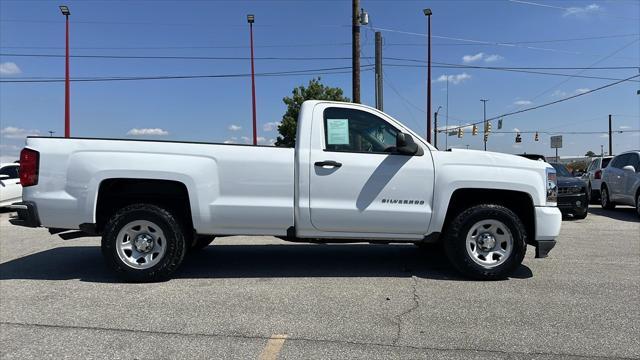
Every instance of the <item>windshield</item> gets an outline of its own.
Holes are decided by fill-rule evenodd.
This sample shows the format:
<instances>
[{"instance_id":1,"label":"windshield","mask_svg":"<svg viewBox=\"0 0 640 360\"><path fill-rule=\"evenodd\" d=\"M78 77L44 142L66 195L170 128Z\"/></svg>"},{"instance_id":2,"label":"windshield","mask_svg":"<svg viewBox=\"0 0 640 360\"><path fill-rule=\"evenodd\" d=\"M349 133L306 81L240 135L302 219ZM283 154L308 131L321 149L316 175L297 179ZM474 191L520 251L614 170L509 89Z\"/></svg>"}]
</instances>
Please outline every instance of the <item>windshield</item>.
<instances>
[{"instance_id":1,"label":"windshield","mask_svg":"<svg viewBox=\"0 0 640 360\"><path fill-rule=\"evenodd\" d=\"M567 169L563 164L554 163L550 164L555 168L558 176L565 177L572 177L572 176Z\"/></svg>"}]
</instances>

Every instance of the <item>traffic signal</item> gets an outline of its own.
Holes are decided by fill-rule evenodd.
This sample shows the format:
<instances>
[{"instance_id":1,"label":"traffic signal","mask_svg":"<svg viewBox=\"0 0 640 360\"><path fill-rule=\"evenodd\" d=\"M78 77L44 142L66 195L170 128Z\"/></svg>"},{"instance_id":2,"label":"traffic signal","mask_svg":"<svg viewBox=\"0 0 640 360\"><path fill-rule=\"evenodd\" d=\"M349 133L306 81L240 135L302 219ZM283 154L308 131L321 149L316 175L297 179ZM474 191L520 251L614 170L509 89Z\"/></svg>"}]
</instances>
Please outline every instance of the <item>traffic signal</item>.
<instances>
[{"instance_id":1,"label":"traffic signal","mask_svg":"<svg viewBox=\"0 0 640 360\"><path fill-rule=\"evenodd\" d=\"M503 120L501 119L499 119L498 124L498 128L499 130L502 129L502 124Z\"/></svg>"},{"instance_id":2,"label":"traffic signal","mask_svg":"<svg viewBox=\"0 0 640 360\"><path fill-rule=\"evenodd\" d=\"M539 136L538 132L536 132L534 138L534 139L536 142L539 141Z\"/></svg>"},{"instance_id":3,"label":"traffic signal","mask_svg":"<svg viewBox=\"0 0 640 360\"><path fill-rule=\"evenodd\" d=\"M521 143L522 141L522 139L520 133L518 132L516 136L515 141L517 143Z\"/></svg>"},{"instance_id":4,"label":"traffic signal","mask_svg":"<svg viewBox=\"0 0 640 360\"><path fill-rule=\"evenodd\" d=\"M487 133L485 133L484 136L484 142L487 142L488 141L488 137L490 135Z\"/></svg>"},{"instance_id":5,"label":"traffic signal","mask_svg":"<svg viewBox=\"0 0 640 360\"><path fill-rule=\"evenodd\" d=\"M492 129L492 125L491 122L488 122L486 128L486 132L489 133L490 133Z\"/></svg>"},{"instance_id":6,"label":"traffic signal","mask_svg":"<svg viewBox=\"0 0 640 360\"><path fill-rule=\"evenodd\" d=\"M477 125L474 124L472 128L472 135L474 136L478 134L478 129Z\"/></svg>"},{"instance_id":7,"label":"traffic signal","mask_svg":"<svg viewBox=\"0 0 640 360\"><path fill-rule=\"evenodd\" d=\"M462 138L464 133L463 129L464 128L460 127L459 126L457 136L458 138Z\"/></svg>"}]
</instances>

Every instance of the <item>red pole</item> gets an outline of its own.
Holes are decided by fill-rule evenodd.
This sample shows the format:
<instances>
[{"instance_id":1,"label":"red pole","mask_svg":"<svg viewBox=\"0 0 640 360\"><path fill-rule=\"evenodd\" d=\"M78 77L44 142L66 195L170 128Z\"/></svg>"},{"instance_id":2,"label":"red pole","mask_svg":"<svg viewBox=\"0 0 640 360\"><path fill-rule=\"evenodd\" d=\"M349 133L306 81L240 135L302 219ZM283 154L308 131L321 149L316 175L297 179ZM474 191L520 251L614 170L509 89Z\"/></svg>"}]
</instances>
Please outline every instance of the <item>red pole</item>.
<instances>
[{"instance_id":1,"label":"red pole","mask_svg":"<svg viewBox=\"0 0 640 360\"><path fill-rule=\"evenodd\" d=\"M252 90L252 99L253 121L253 145L257 145L257 131L256 108L255 82L254 58L253 39L253 23L250 23L250 37L251 59L251 68Z\"/></svg>"},{"instance_id":2,"label":"red pole","mask_svg":"<svg viewBox=\"0 0 640 360\"><path fill-rule=\"evenodd\" d=\"M431 20L431 15L427 16L428 20L428 61L427 94L427 142L431 144L431 127L432 129L431 120L431 23L430 18Z\"/></svg>"},{"instance_id":3,"label":"red pole","mask_svg":"<svg viewBox=\"0 0 640 360\"><path fill-rule=\"evenodd\" d=\"M65 65L66 69L65 74L65 138L70 138L70 90L69 67L69 17L70 16L66 15L66 54Z\"/></svg>"}]
</instances>

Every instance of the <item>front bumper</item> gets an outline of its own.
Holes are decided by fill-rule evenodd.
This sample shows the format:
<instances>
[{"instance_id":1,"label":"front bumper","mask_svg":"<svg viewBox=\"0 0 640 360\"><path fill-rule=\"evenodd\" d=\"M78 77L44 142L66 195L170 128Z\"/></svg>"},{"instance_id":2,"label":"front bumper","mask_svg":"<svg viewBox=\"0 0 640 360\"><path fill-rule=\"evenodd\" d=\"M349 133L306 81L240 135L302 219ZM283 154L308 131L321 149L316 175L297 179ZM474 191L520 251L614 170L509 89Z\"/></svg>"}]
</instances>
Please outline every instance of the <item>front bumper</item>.
<instances>
[{"instance_id":1,"label":"front bumper","mask_svg":"<svg viewBox=\"0 0 640 360\"><path fill-rule=\"evenodd\" d=\"M556 244L556 239L559 235L562 221L562 215L560 209L557 207L537 206L535 209L535 220L536 236L531 245L536 246L536 258L543 258L547 256L550 251Z\"/></svg>"},{"instance_id":2,"label":"front bumper","mask_svg":"<svg viewBox=\"0 0 640 360\"><path fill-rule=\"evenodd\" d=\"M38 216L36 204L32 202L26 201L12 204L10 208L17 211L17 216L9 219L9 222L14 225L28 227L39 227L41 224Z\"/></svg>"},{"instance_id":3,"label":"front bumper","mask_svg":"<svg viewBox=\"0 0 640 360\"><path fill-rule=\"evenodd\" d=\"M567 195L559 195L557 200L558 208L563 212L573 212L584 209L588 203L587 195L583 193L579 194Z\"/></svg>"}]
</instances>

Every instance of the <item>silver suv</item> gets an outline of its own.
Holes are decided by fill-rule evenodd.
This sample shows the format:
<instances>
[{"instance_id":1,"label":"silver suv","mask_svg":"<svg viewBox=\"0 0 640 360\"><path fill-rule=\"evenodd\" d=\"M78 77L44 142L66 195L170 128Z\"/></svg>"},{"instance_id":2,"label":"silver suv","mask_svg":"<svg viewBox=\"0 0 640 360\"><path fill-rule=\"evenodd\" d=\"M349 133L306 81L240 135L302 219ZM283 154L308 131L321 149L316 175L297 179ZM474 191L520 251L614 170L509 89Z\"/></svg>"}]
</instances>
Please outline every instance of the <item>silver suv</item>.
<instances>
[{"instance_id":1,"label":"silver suv","mask_svg":"<svg viewBox=\"0 0 640 360\"><path fill-rule=\"evenodd\" d=\"M616 204L622 204L635 206L640 217L640 150L635 150L622 153L614 157L609 164L603 171L601 189L601 203L603 208L608 209L613 209Z\"/></svg>"}]
</instances>

